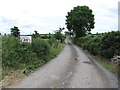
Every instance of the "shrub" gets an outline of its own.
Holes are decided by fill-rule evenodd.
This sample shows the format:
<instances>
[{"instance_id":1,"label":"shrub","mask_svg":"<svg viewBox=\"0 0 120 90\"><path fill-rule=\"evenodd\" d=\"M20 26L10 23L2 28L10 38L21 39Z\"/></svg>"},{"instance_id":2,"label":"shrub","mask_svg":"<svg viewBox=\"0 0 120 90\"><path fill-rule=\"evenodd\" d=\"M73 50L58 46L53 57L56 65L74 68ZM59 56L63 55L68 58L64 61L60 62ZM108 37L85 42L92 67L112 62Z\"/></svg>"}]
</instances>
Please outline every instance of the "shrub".
<instances>
[{"instance_id":1,"label":"shrub","mask_svg":"<svg viewBox=\"0 0 120 90\"><path fill-rule=\"evenodd\" d=\"M36 57L36 53L32 52L31 48L31 44L29 43L21 43L19 47L16 51L19 57L18 58L20 63L27 64L32 63L30 62L34 61L35 57Z\"/></svg>"},{"instance_id":2,"label":"shrub","mask_svg":"<svg viewBox=\"0 0 120 90\"><path fill-rule=\"evenodd\" d=\"M50 38L48 41L49 45L52 47L58 46L54 44L57 44L57 39L55 38Z\"/></svg>"},{"instance_id":3,"label":"shrub","mask_svg":"<svg viewBox=\"0 0 120 90\"><path fill-rule=\"evenodd\" d=\"M112 58L114 54L114 50L112 48L108 48L108 49L101 50L101 54L100 52L101 56L102 56L106 58Z\"/></svg>"},{"instance_id":4,"label":"shrub","mask_svg":"<svg viewBox=\"0 0 120 90\"><path fill-rule=\"evenodd\" d=\"M100 55L106 58L110 58L114 56L115 55L120 55L120 31L113 31L111 32L105 33L101 35L100 34L98 35L88 35L84 37L81 37L77 40L73 39L75 43L84 49L88 50L88 52L89 50L92 54L97 55L95 54Z\"/></svg>"},{"instance_id":5,"label":"shrub","mask_svg":"<svg viewBox=\"0 0 120 90\"><path fill-rule=\"evenodd\" d=\"M112 56L114 56L114 55L120 55L120 31L112 31L112 32L109 32L105 34L102 39L102 38L100 43L101 43L101 46L100 47L101 50L105 50L104 52L109 52L107 57L107 54L104 54L105 57L111 58ZM103 54L100 54L103 55ZM107 50L107 51L106 51ZM106 55L106 56L105 55Z\"/></svg>"},{"instance_id":6,"label":"shrub","mask_svg":"<svg viewBox=\"0 0 120 90\"><path fill-rule=\"evenodd\" d=\"M18 49L19 45L19 39L14 37L3 37L2 46L2 54L3 60L2 58L3 67L14 67L15 65L18 66L20 65L16 63L16 59L18 58L18 55L16 51Z\"/></svg>"},{"instance_id":7,"label":"shrub","mask_svg":"<svg viewBox=\"0 0 120 90\"><path fill-rule=\"evenodd\" d=\"M27 74L32 71L46 63L52 58L53 58L60 52L61 48L61 47L62 46L58 47L59 45L56 44L59 44L58 42L56 43L56 39L51 40L51 41L47 40L43 40L39 38L33 38L33 42L31 43L21 43L19 38L14 37L10 36L5 36L4 38L3 36L2 47L3 45L2 50L2 60L3 72L4 70L3 75L7 75L7 72L9 72L9 70L20 69L22 69L23 73ZM51 46L54 42L56 46L57 45L57 48L51 47L50 49L50 44ZM49 43L47 42L49 41Z\"/></svg>"},{"instance_id":8,"label":"shrub","mask_svg":"<svg viewBox=\"0 0 120 90\"><path fill-rule=\"evenodd\" d=\"M19 38L11 37L3 37L2 47L3 45L2 52L3 57L2 59L3 69L4 67L7 68L14 68L18 69L19 68L24 68L27 64L28 66L33 62L34 62L35 59L36 61L36 53L33 53L31 49L31 44L27 43L20 43L20 42Z\"/></svg>"},{"instance_id":9,"label":"shrub","mask_svg":"<svg viewBox=\"0 0 120 90\"><path fill-rule=\"evenodd\" d=\"M45 59L43 60L47 59L45 58L50 52L50 47L47 41L37 38L35 40L33 37L32 47L32 51L35 52L40 59Z\"/></svg>"}]
</instances>

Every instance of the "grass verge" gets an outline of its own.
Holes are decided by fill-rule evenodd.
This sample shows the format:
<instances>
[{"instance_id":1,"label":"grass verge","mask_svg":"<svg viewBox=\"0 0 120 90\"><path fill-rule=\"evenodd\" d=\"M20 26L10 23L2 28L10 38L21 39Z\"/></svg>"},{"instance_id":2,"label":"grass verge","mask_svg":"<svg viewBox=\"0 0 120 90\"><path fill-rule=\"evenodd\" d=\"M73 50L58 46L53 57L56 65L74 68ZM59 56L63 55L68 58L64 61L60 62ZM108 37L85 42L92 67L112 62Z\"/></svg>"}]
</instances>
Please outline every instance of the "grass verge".
<instances>
[{"instance_id":1,"label":"grass verge","mask_svg":"<svg viewBox=\"0 0 120 90\"><path fill-rule=\"evenodd\" d=\"M115 67L113 66L108 62L104 60L103 60L98 56L94 56L92 57L96 59L94 60L96 60L105 68L109 71L115 74L117 74L117 68L113 68Z\"/></svg>"},{"instance_id":2,"label":"grass verge","mask_svg":"<svg viewBox=\"0 0 120 90\"><path fill-rule=\"evenodd\" d=\"M50 60L51 59L52 59L56 57L64 47L64 44L60 44L59 47L55 48L51 48L50 51L50 55L48 56Z\"/></svg>"}]
</instances>

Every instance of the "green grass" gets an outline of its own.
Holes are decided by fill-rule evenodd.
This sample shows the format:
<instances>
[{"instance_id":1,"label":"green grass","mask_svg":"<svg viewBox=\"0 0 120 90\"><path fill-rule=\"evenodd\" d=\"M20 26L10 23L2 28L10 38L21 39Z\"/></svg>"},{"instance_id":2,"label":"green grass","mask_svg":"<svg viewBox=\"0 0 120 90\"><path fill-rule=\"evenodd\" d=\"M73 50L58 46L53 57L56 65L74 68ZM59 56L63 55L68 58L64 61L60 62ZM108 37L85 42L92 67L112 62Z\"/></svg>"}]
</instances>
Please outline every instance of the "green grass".
<instances>
[{"instance_id":1,"label":"green grass","mask_svg":"<svg viewBox=\"0 0 120 90\"><path fill-rule=\"evenodd\" d=\"M117 74L117 70L113 69L111 65L110 65L106 62L102 60L97 56L93 56L101 65L109 71L113 73Z\"/></svg>"},{"instance_id":2,"label":"green grass","mask_svg":"<svg viewBox=\"0 0 120 90\"><path fill-rule=\"evenodd\" d=\"M50 39L41 39L47 41Z\"/></svg>"},{"instance_id":3,"label":"green grass","mask_svg":"<svg viewBox=\"0 0 120 90\"><path fill-rule=\"evenodd\" d=\"M55 48L51 48L50 51L50 53L49 58L52 59L56 57L64 47L64 44L60 44L59 47Z\"/></svg>"}]
</instances>

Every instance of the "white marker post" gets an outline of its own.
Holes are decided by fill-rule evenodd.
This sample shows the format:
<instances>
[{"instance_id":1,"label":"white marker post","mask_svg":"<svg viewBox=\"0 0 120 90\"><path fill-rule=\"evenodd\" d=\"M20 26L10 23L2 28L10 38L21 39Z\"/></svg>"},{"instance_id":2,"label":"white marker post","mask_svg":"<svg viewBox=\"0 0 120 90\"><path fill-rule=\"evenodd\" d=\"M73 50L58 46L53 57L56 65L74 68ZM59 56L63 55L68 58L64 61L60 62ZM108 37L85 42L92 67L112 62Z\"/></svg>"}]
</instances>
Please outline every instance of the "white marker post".
<instances>
[{"instance_id":1,"label":"white marker post","mask_svg":"<svg viewBox=\"0 0 120 90\"><path fill-rule=\"evenodd\" d=\"M32 39L31 36L20 36L20 40L23 42L32 43Z\"/></svg>"}]
</instances>

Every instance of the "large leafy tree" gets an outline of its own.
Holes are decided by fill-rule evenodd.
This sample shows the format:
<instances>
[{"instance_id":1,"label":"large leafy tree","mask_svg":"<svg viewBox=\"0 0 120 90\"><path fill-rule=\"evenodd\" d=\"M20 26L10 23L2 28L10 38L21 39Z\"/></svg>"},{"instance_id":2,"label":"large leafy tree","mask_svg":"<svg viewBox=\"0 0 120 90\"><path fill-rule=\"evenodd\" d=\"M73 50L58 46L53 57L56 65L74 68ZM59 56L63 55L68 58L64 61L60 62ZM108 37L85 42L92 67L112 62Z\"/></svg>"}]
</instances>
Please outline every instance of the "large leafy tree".
<instances>
[{"instance_id":1,"label":"large leafy tree","mask_svg":"<svg viewBox=\"0 0 120 90\"><path fill-rule=\"evenodd\" d=\"M11 35L16 36L14 37L19 37L20 35L20 29L19 31L18 27L14 26L14 28L11 28Z\"/></svg>"},{"instance_id":2,"label":"large leafy tree","mask_svg":"<svg viewBox=\"0 0 120 90\"><path fill-rule=\"evenodd\" d=\"M84 36L87 34L89 34L92 28L93 30L94 26L94 22L95 24L94 19L94 15L92 14L92 10L87 6L76 6L78 7L74 7L72 11L71 9L71 11L67 13L66 20L67 29L70 31L72 31L76 34L75 35L76 38Z\"/></svg>"}]
</instances>

